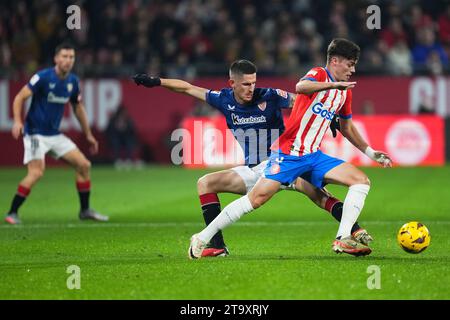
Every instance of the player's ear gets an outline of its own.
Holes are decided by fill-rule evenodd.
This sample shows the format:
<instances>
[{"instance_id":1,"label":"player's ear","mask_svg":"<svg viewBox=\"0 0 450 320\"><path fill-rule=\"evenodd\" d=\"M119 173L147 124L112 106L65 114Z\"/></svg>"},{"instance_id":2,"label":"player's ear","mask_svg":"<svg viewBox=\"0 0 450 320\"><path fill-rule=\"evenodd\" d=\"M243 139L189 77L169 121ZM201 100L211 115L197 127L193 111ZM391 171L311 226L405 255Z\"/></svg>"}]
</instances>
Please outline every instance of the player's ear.
<instances>
[{"instance_id":1,"label":"player's ear","mask_svg":"<svg viewBox=\"0 0 450 320\"><path fill-rule=\"evenodd\" d=\"M233 79L229 79L228 82L229 86L233 88L234 88L235 82L235 80Z\"/></svg>"}]
</instances>

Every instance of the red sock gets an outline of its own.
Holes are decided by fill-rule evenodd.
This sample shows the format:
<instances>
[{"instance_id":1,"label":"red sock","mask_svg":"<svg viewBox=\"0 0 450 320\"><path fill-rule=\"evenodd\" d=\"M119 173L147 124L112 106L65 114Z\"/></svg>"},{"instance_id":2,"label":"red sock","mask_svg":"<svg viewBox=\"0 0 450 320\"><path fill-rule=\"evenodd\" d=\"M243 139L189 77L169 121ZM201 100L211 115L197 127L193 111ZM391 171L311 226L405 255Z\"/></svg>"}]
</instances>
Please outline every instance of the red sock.
<instances>
[{"instance_id":1,"label":"red sock","mask_svg":"<svg viewBox=\"0 0 450 320\"><path fill-rule=\"evenodd\" d=\"M220 205L220 201L216 193L208 193L199 196L204 219L207 226L220 214L221 210ZM221 248L225 247L223 236L221 230L214 235L210 241L210 244L215 248Z\"/></svg>"},{"instance_id":2,"label":"red sock","mask_svg":"<svg viewBox=\"0 0 450 320\"><path fill-rule=\"evenodd\" d=\"M325 206L325 210L326 210L331 213L333 206L337 203L341 202L340 200L333 197L329 197L326 202Z\"/></svg>"},{"instance_id":3,"label":"red sock","mask_svg":"<svg viewBox=\"0 0 450 320\"><path fill-rule=\"evenodd\" d=\"M18 214L18 211L20 207L26 199L29 194L31 190L30 189L19 184L16 194L13 199L9 213L9 214L14 213Z\"/></svg>"},{"instance_id":4,"label":"red sock","mask_svg":"<svg viewBox=\"0 0 450 320\"><path fill-rule=\"evenodd\" d=\"M87 210L89 207L89 203L90 193L91 183L89 179L88 181L82 182L77 181L76 184L79 195L81 212L82 211Z\"/></svg>"},{"instance_id":5,"label":"red sock","mask_svg":"<svg viewBox=\"0 0 450 320\"><path fill-rule=\"evenodd\" d=\"M206 205L216 203L220 203L217 193L208 193L199 196L200 202L202 207Z\"/></svg>"},{"instance_id":6,"label":"red sock","mask_svg":"<svg viewBox=\"0 0 450 320\"><path fill-rule=\"evenodd\" d=\"M86 180L88 181L82 182L77 181L76 184L77 190L80 192L86 192L90 191L91 185L91 184L90 180Z\"/></svg>"},{"instance_id":7,"label":"red sock","mask_svg":"<svg viewBox=\"0 0 450 320\"><path fill-rule=\"evenodd\" d=\"M26 187L19 184L17 191L17 194L25 198L28 196L31 190L31 189Z\"/></svg>"}]
</instances>

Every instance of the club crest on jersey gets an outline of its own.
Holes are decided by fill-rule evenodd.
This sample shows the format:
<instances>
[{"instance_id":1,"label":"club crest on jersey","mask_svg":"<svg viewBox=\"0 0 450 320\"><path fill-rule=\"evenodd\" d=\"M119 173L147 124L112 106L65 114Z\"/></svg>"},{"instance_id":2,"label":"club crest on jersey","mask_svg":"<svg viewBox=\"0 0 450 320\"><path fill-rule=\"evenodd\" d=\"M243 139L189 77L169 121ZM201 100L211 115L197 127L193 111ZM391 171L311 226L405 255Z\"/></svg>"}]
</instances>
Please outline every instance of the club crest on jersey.
<instances>
[{"instance_id":1,"label":"club crest on jersey","mask_svg":"<svg viewBox=\"0 0 450 320\"><path fill-rule=\"evenodd\" d=\"M274 165L273 163L270 169L270 173L273 174L278 174L280 171L280 165L276 163Z\"/></svg>"},{"instance_id":2,"label":"club crest on jersey","mask_svg":"<svg viewBox=\"0 0 450 320\"><path fill-rule=\"evenodd\" d=\"M267 102L265 101L263 102L259 104L258 103L258 108L262 111L264 111L265 110L267 106Z\"/></svg>"},{"instance_id":3,"label":"club crest on jersey","mask_svg":"<svg viewBox=\"0 0 450 320\"><path fill-rule=\"evenodd\" d=\"M277 94L282 97L287 99L288 95L286 91L278 89L276 89Z\"/></svg>"},{"instance_id":4,"label":"club crest on jersey","mask_svg":"<svg viewBox=\"0 0 450 320\"><path fill-rule=\"evenodd\" d=\"M72 83L68 83L67 85L67 89L69 93L73 90L73 84Z\"/></svg>"},{"instance_id":5,"label":"club crest on jersey","mask_svg":"<svg viewBox=\"0 0 450 320\"><path fill-rule=\"evenodd\" d=\"M316 114L327 120L332 120L335 114L334 110L332 113L324 108L322 103L318 102L312 106L312 112Z\"/></svg>"}]
</instances>

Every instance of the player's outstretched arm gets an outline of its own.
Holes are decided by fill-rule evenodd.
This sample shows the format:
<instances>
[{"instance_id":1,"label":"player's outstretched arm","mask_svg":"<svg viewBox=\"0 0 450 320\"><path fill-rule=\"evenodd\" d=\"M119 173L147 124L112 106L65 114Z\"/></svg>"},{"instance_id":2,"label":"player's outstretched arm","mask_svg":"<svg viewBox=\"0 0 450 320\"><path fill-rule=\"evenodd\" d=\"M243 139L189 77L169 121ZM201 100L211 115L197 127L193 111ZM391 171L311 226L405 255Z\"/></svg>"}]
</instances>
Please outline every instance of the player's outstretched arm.
<instances>
[{"instance_id":1,"label":"player's outstretched arm","mask_svg":"<svg viewBox=\"0 0 450 320\"><path fill-rule=\"evenodd\" d=\"M206 101L206 94L208 89L203 88L195 86L185 81L177 79L165 79L157 77L149 76L146 74L138 74L132 77L136 84L151 88L157 86L161 86L166 88L175 92L187 94L201 100Z\"/></svg>"},{"instance_id":2,"label":"player's outstretched arm","mask_svg":"<svg viewBox=\"0 0 450 320\"><path fill-rule=\"evenodd\" d=\"M295 103L296 97L297 99L297 95L296 93L288 92L288 94L290 98L289 108L293 108L293 107Z\"/></svg>"},{"instance_id":3,"label":"player's outstretched arm","mask_svg":"<svg viewBox=\"0 0 450 320\"><path fill-rule=\"evenodd\" d=\"M85 136L91 147L91 153L96 154L98 151L98 143L94 136L93 135L91 130L89 126L87 115L85 108L82 102L79 102L73 105L74 114L79 122L83 132Z\"/></svg>"},{"instance_id":4,"label":"player's outstretched arm","mask_svg":"<svg viewBox=\"0 0 450 320\"><path fill-rule=\"evenodd\" d=\"M349 140L352 144L362 152L366 154L368 157L377 162L385 167L392 167L392 161L387 153L380 151L376 151L372 149L360 134L356 127L353 123L351 119L346 119L340 118L340 130L343 136Z\"/></svg>"},{"instance_id":5,"label":"player's outstretched arm","mask_svg":"<svg viewBox=\"0 0 450 320\"><path fill-rule=\"evenodd\" d=\"M12 134L15 139L18 139L23 132L23 128L22 111L24 103L32 94L32 92L30 88L26 85L25 85L15 97L13 103L13 113L14 121L12 130Z\"/></svg>"},{"instance_id":6,"label":"player's outstretched arm","mask_svg":"<svg viewBox=\"0 0 450 320\"><path fill-rule=\"evenodd\" d=\"M333 89L344 90L351 89L356 86L356 82L320 82L308 80L300 80L296 85L296 94L302 94L309 95L321 91Z\"/></svg>"}]
</instances>

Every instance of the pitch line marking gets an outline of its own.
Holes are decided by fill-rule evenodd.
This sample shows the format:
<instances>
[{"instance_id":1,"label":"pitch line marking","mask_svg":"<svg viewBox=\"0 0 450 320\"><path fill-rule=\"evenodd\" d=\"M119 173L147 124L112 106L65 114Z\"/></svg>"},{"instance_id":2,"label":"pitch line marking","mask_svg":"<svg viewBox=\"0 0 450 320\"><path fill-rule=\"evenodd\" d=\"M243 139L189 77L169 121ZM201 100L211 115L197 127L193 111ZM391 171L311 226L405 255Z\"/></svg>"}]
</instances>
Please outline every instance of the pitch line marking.
<instances>
[{"instance_id":1,"label":"pitch line marking","mask_svg":"<svg viewBox=\"0 0 450 320\"><path fill-rule=\"evenodd\" d=\"M46 224L27 224L11 226L12 225L0 225L0 229L66 229L101 228L137 228L172 227L201 227L205 225L200 222L149 222L127 223L121 223L108 222L104 223L82 223L52 224L54 223ZM334 224L337 222L331 221L284 221L280 222L262 221L257 221L253 222L249 221L243 221L232 225L235 226L249 227L270 226L279 226L283 227L288 226L308 226ZM363 225L375 225L404 224L406 221L391 221L381 220L379 221L365 221ZM443 224L447 225L450 224L450 220L443 220L439 221L437 220L428 222L428 224Z\"/></svg>"}]
</instances>

